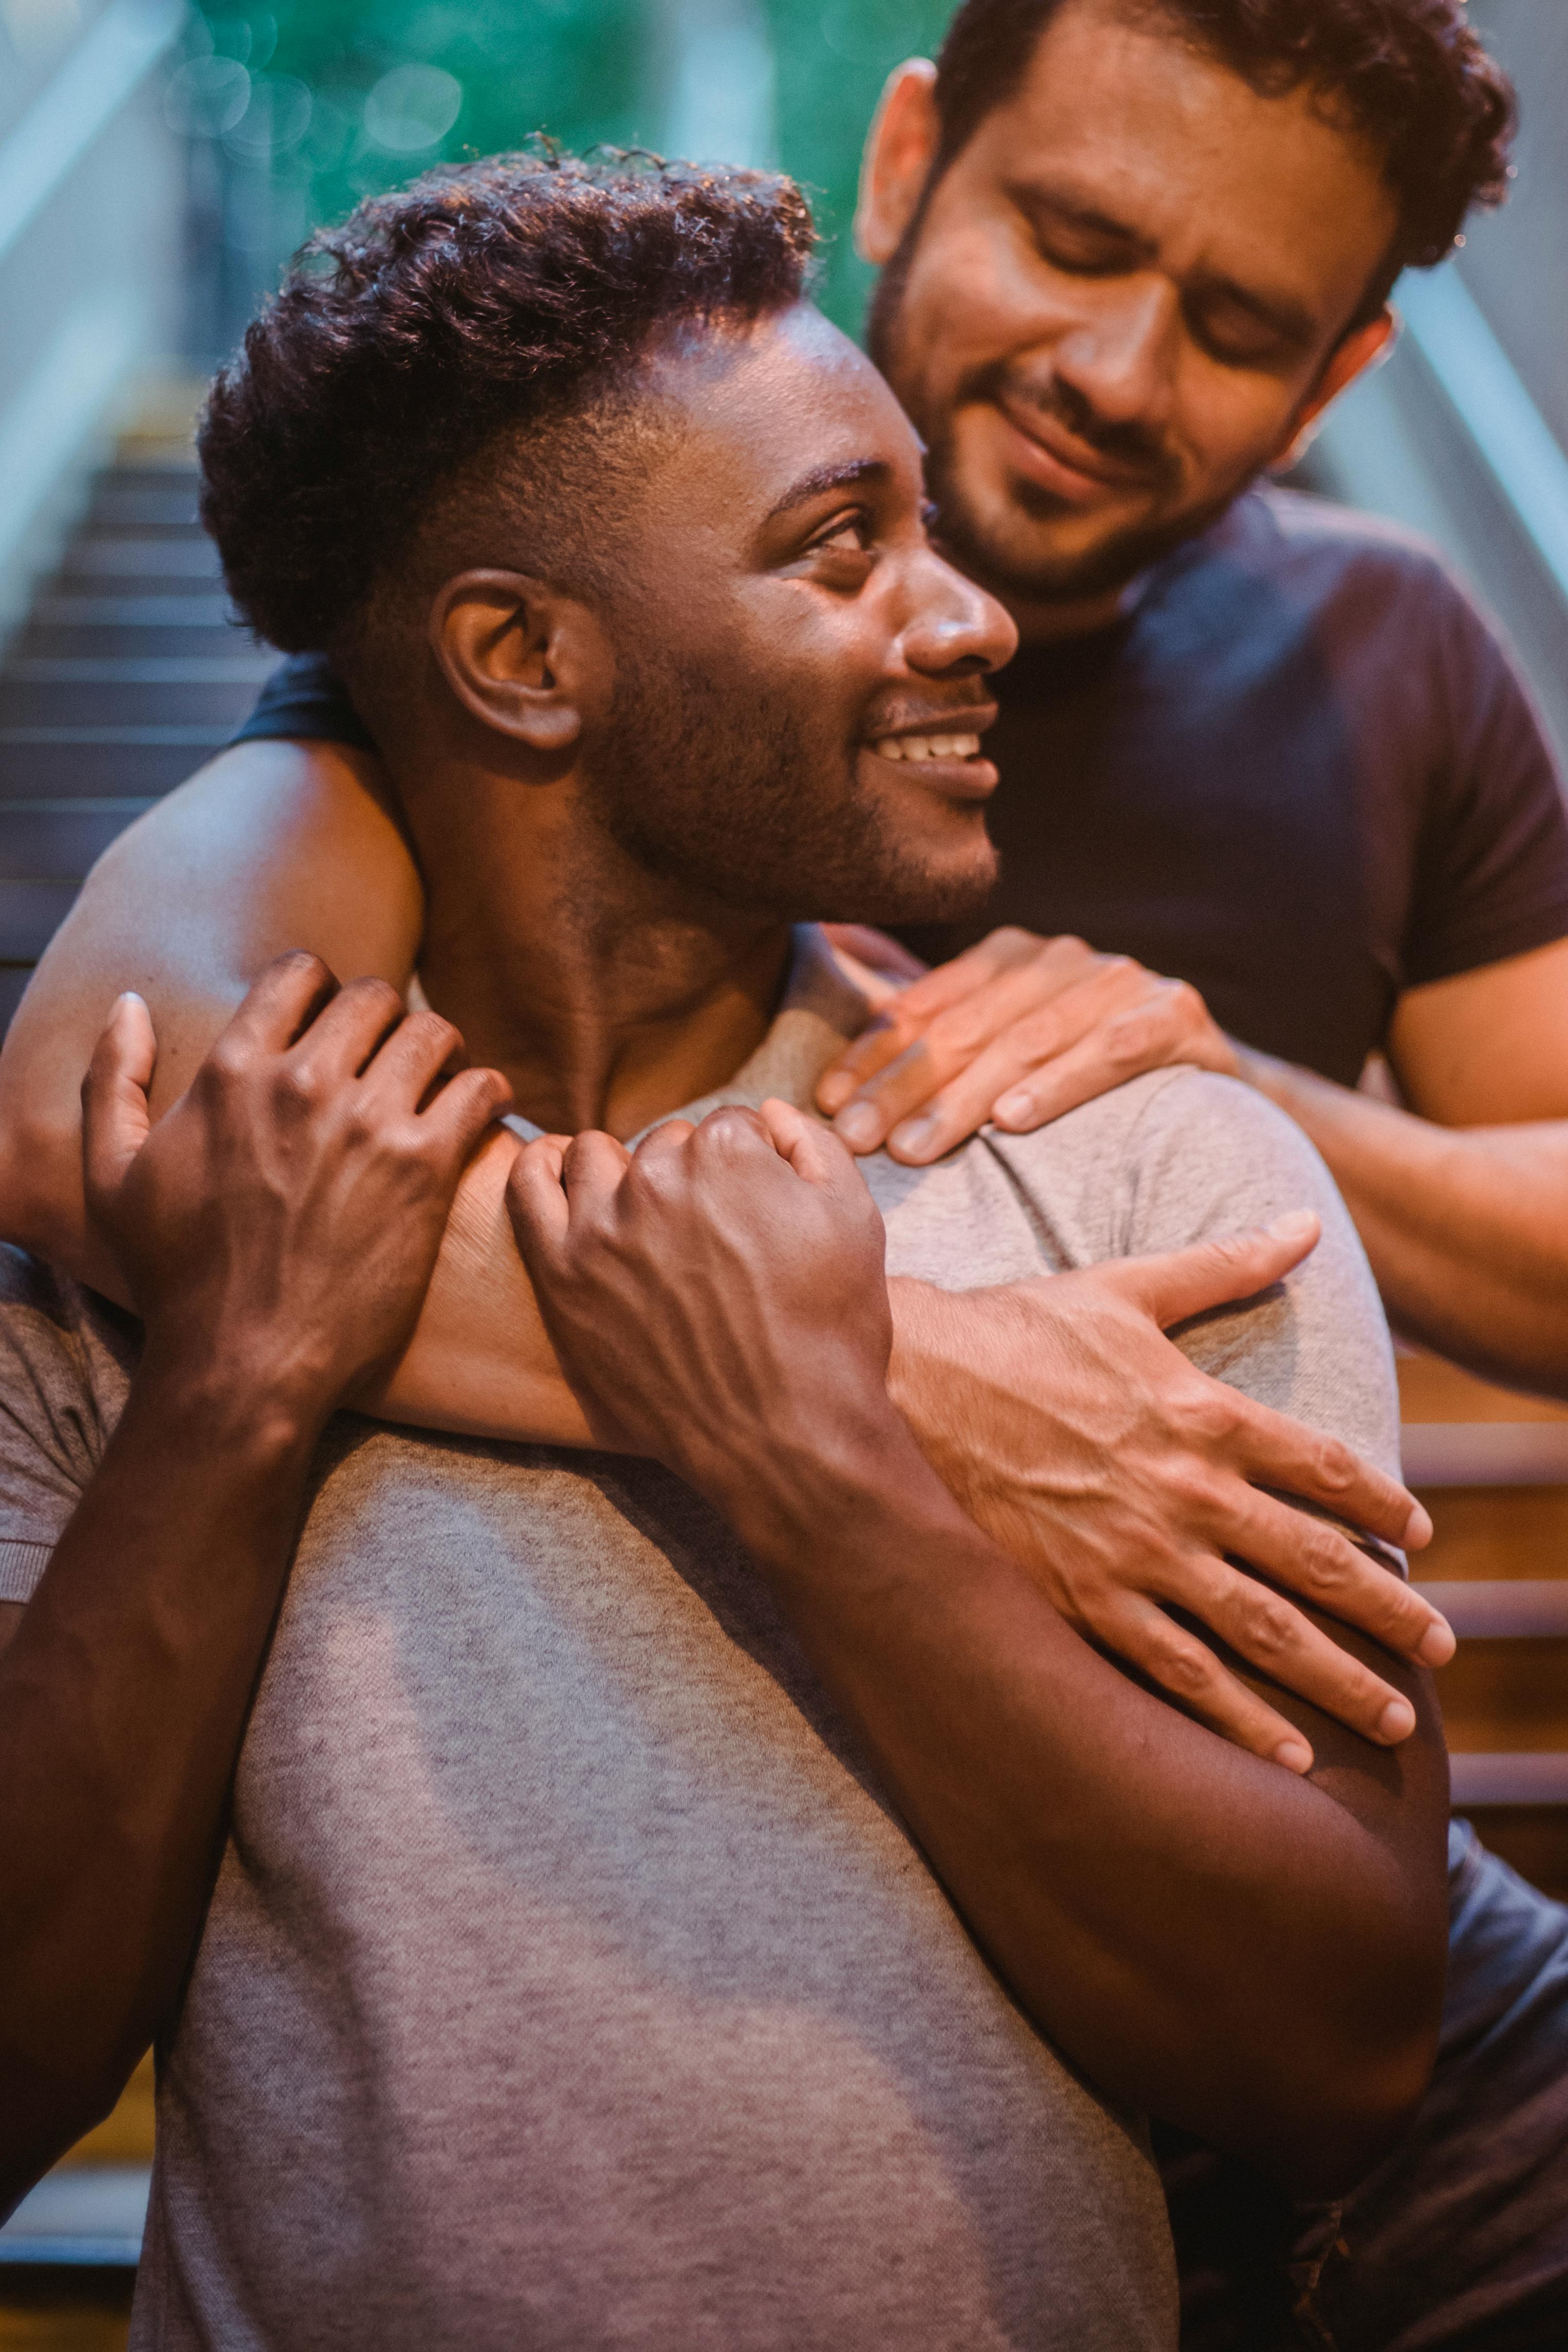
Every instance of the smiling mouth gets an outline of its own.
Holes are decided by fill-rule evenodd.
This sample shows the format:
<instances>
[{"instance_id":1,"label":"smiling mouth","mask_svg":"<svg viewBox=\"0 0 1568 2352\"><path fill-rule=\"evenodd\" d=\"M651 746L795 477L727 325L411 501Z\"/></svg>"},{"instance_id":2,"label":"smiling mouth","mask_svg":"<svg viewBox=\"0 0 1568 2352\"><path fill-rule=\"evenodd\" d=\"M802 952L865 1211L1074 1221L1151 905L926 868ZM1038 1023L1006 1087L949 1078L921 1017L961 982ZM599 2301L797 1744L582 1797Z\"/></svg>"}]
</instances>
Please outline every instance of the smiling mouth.
<instances>
[{"instance_id":1,"label":"smiling mouth","mask_svg":"<svg viewBox=\"0 0 1568 2352\"><path fill-rule=\"evenodd\" d=\"M1138 491L1154 488L1154 469L1112 460L1075 437L1035 406L1003 394L997 399L997 406L1007 424L1044 459L1049 467L1100 491Z\"/></svg>"},{"instance_id":2,"label":"smiling mouth","mask_svg":"<svg viewBox=\"0 0 1568 2352\"><path fill-rule=\"evenodd\" d=\"M870 748L879 756L895 761L949 761L977 759L982 750L979 734L934 733L927 734L907 734L873 740Z\"/></svg>"}]
</instances>

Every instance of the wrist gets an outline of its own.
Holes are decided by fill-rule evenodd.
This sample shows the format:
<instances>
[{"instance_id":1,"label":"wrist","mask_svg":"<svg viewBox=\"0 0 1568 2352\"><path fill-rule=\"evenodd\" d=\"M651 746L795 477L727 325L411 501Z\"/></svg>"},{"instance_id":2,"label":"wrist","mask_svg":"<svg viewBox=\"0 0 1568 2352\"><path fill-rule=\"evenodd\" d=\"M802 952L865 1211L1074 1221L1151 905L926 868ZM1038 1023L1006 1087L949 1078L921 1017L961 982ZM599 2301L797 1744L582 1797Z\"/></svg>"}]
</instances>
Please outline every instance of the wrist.
<instances>
[{"instance_id":1,"label":"wrist","mask_svg":"<svg viewBox=\"0 0 1568 2352\"><path fill-rule=\"evenodd\" d=\"M753 1447L726 1450L722 1459L709 1462L696 1479L751 1550L765 1558L796 1562L827 1557L847 1538L862 1544L865 1528L918 1514L961 1517L950 1496L930 1469L901 1414L884 1395L873 1400L839 1399L831 1411L813 1412L808 1424L787 1425L771 1420L764 1439Z\"/></svg>"},{"instance_id":2,"label":"wrist","mask_svg":"<svg viewBox=\"0 0 1568 2352\"><path fill-rule=\"evenodd\" d=\"M169 1330L151 1325L132 1385L140 1414L152 1413L162 1426L180 1429L183 1442L264 1463L283 1462L313 1450L334 1403L295 1369L251 1360L242 1346L225 1346L205 1336Z\"/></svg>"}]
</instances>

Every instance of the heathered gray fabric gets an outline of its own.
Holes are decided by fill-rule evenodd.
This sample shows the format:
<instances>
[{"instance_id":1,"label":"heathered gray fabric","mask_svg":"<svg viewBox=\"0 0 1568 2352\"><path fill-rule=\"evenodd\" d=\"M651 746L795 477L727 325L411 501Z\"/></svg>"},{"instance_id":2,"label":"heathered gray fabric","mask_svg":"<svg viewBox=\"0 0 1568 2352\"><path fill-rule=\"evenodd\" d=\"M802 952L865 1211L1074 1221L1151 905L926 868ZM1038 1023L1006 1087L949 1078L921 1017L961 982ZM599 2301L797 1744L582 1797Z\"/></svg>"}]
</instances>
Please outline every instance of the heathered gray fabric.
<instances>
[{"instance_id":1,"label":"heathered gray fabric","mask_svg":"<svg viewBox=\"0 0 1568 2352\"><path fill-rule=\"evenodd\" d=\"M231 1832L183 2008L161 2057L156 2179L132 2344L222 2352L637 2347L639 2352L1130 2352L1175 2344L1174 2284L1160 2190L1136 2121L1113 2115L1019 2014L972 1945L803 1660L760 1578L701 1500L651 1465L409 1434L345 1415L332 1425L235 1780ZM1326 1244L1289 1289L1191 1335L1193 1355L1254 1391L1394 1460L1392 1368L1365 1266L1325 1172L1296 1130L1241 1087L1193 1073L1145 1079L1029 1139L977 1140L928 1172L867 1162L895 1269L963 1287L1185 1241L1310 1202L1325 1216ZM113 1423L132 1354L127 1327L8 1252L0 1314L0 1576L25 1600ZM807 1094L858 1008L806 937L779 1022L727 1098Z\"/></svg>"}]
</instances>

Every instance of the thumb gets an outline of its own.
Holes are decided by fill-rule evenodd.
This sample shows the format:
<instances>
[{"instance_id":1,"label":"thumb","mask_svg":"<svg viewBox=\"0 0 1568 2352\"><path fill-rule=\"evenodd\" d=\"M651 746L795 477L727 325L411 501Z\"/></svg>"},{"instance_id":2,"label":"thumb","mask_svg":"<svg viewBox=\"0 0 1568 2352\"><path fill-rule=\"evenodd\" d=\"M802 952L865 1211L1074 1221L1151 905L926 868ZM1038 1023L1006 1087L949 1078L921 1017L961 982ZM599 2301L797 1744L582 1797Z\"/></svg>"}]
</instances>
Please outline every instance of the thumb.
<instances>
[{"instance_id":1,"label":"thumb","mask_svg":"<svg viewBox=\"0 0 1568 2352\"><path fill-rule=\"evenodd\" d=\"M758 1113L779 1156L789 1162L796 1173L807 1181L831 1186L841 1181L847 1173L861 1181L851 1155L831 1130L782 1099L771 1097L760 1104Z\"/></svg>"},{"instance_id":2,"label":"thumb","mask_svg":"<svg viewBox=\"0 0 1568 2352\"><path fill-rule=\"evenodd\" d=\"M563 1185L563 1169L570 1138L547 1134L528 1141L515 1160L507 1179L506 1202L517 1248L531 1275L555 1262L564 1248L569 1224L569 1206Z\"/></svg>"},{"instance_id":3,"label":"thumb","mask_svg":"<svg viewBox=\"0 0 1568 2352\"><path fill-rule=\"evenodd\" d=\"M1301 1210L1281 1216L1266 1228L1255 1228L1173 1252L1124 1261L1120 1267L1102 1269L1117 1276L1120 1287L1164 1329L1218 1306L1250 1298L1282 1278L1309 1255L1321 1236L1321 1223L1314 1212Z\"/></svg>"},{"instance_id":4,"label":"thumb","mask_svg":"<svg viewBox=\"0 0 1568 2352\"><path fill-rule=\"evenodd\" d=\"M116 1000L97 1045L82 1087L84 1180L89 1211L96 1213L111 1202L150 1133L152 1122L147 1093L156 1062L156 1039L149 1009L141 996L128 991Z\"/></svg>"}]
</instances>

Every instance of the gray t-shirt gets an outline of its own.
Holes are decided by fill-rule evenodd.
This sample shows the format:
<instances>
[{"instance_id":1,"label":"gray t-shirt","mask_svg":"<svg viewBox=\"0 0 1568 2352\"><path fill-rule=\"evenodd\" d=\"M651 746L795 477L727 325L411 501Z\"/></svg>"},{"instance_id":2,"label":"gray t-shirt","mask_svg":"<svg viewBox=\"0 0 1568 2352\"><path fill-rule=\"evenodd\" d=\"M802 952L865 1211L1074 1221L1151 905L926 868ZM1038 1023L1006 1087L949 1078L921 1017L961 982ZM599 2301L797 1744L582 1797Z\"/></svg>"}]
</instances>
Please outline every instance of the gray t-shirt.
<instances>
[{"instance_id":1,"label":"gray t-shirt","mask_svg":"<svg viewBox=\"0 0 1568 2352\"><path fill-rule=\"evenodd\" d=\"M331 1425L235 1781L231 1828L185 1998L160 2051L157 2165L132 2344L227 2352L636 2347L636 2352L1120 2352L1175 2345L1175 2292L1163 2200L1139 2119L1116 2113L1022 2017L967 1934L748 1559L701 1499L653 1465L407 1433L344 1414ZM1312 1204L1326 1237L1303 1272L1260 1303L1205 1319L1182 1342L1206 1367L1394 1465L1397 1441L1390 1351L1364 1258L1327 1174L1299 1132L1258 1097L1223 1079L1182 1070L1148 1076L1024 1139L987 1135L928 1171L862 1163L887 1223L889 1268L962 1288L1186 1242ZM0 1596L27 1598L122 1403L135 1341L127 1322L7 1252L0 1311ZM726 1098L800 1100L861 1011L807 933L776 1025Z\"/></svg>"}]
</instances>

